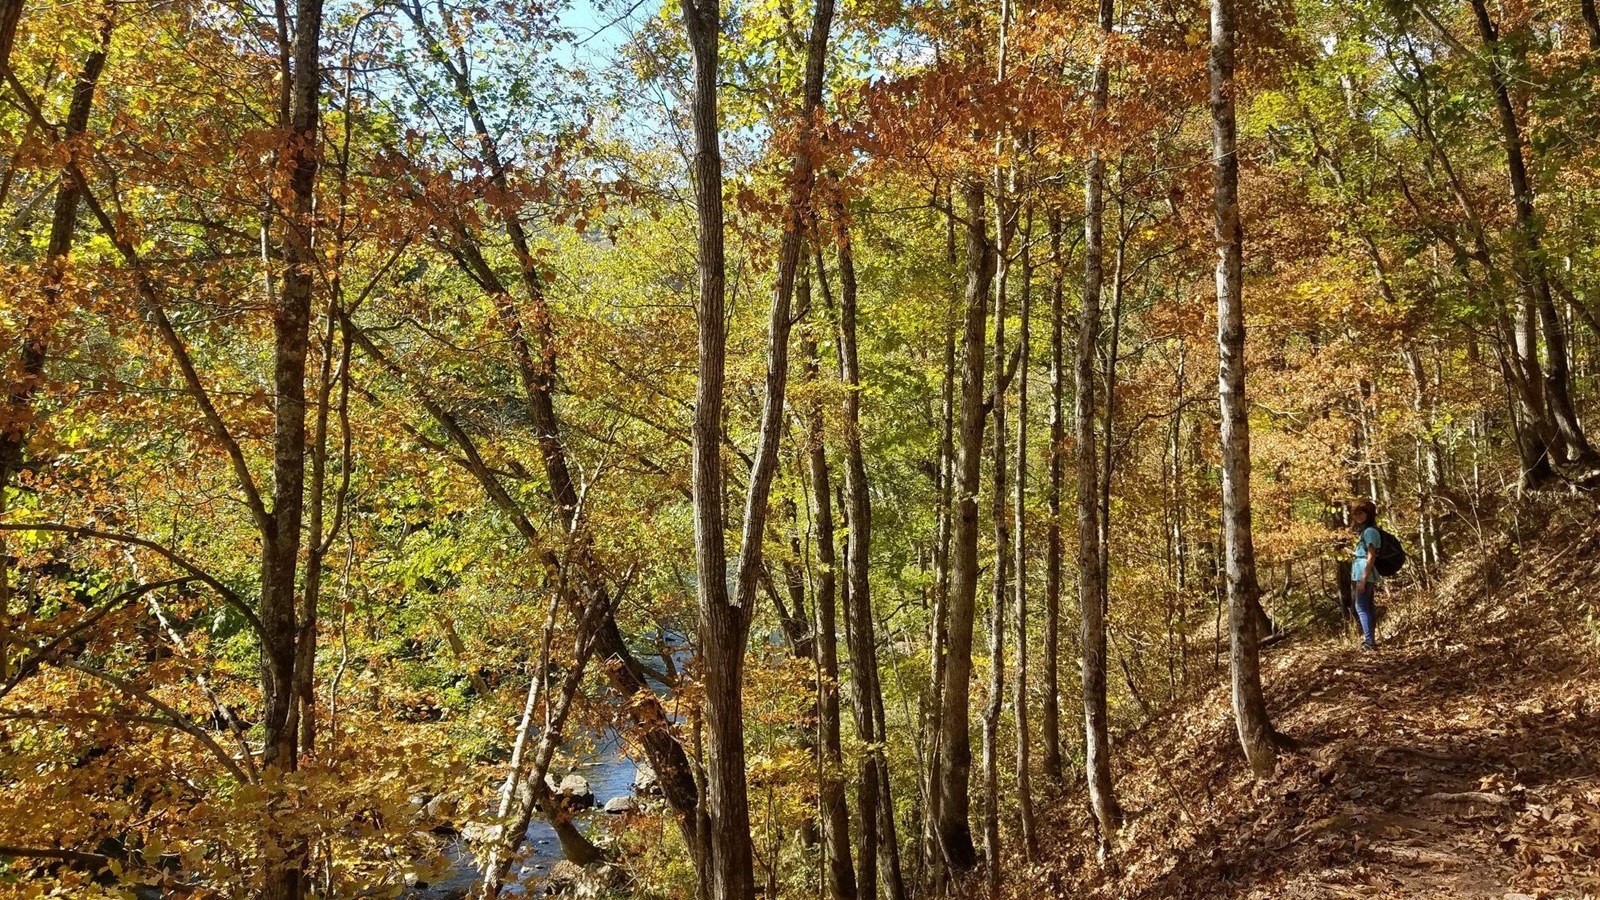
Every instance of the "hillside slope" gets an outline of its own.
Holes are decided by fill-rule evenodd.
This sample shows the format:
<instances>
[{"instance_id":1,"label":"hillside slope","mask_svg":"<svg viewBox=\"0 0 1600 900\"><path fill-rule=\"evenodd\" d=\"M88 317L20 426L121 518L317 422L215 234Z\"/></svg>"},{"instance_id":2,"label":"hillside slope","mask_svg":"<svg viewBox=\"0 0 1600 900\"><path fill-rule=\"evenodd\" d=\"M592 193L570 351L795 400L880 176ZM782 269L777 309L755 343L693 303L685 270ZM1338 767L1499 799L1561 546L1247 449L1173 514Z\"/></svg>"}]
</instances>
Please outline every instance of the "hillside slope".
<instances>
[{"instance_id":1,"label":"hillside slope","mask_svg":"<svg viewBox=\"0 0 1600 900\"><path fill-rule=\"evenodd\" d=\"M1225 691L1219 688L1118 741L1118 790L1128 818L1118 838L1120 875L1110 877L1093 861L1088 820L1075 785L1043 828L1047 858L1034 867L1013 866L1008 891L1015 896L1079 896L1127 898L1569 898L1600 897L1600 647L1593 618L1600 605L1600 527L1589 512L1556 507L1522 519L1562 520L1516 542L1503 536L1457 555L1432 591L1416 585L1385 591L1380 653L1362 654L1350 636L1300 639L1265 654L1264 678L1276 725L1304 745L1282 758L1277 776L1265 785L1251 784L1235 739Z\"/></svg>"}]
</instances>

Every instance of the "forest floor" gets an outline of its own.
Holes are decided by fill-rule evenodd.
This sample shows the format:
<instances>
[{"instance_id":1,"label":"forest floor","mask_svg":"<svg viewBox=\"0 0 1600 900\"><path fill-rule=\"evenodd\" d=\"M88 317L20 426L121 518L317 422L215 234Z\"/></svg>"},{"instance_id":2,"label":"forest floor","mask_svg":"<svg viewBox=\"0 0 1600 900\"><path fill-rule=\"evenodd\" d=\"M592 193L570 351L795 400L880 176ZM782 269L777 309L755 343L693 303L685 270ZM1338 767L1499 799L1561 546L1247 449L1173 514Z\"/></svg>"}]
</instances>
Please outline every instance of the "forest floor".
<instances>
[{"instance_id":1,"label":"forest floor","mask_svg":"<svg viewBox=\"0 0 1600 900\"><path fill-rule=\"evenodd\" d=\"M1524 517L1522 541L1503 535L1457 554L1430 589L1414 582L1383 589L1379 653L1361 653L1353 631L1291 640L1263 654L1263 677L1275 725L1300 743L1268 782L1252 783L1237 745L1225 684L1116 740L1117 789L1127 817L1117 839L1119 872L1113 877L1095 862L1081 791L1070 788L1040 824L1045 860L1009 868L1007 892L1017 897L1184 898L1600 898L1600 598L1600 529L1591 512L1558 506Z\"/></svg>"}]
</instances>

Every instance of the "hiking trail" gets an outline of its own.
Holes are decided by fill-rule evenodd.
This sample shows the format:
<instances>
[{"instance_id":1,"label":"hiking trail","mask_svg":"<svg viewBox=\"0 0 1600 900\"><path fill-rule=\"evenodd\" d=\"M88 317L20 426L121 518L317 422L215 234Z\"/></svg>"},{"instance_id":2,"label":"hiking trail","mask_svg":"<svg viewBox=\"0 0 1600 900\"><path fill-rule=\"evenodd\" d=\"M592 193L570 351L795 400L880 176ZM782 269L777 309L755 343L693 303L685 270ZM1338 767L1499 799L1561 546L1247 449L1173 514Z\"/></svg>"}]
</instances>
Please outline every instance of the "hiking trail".
<instances>
[{"instance_id":1,"label":"hiking trail","mask_svg":"<svg viewBox=\"0 0 1600 900\"><path fill-rule=\"evenodd\" d=\"M1117 837L1119 874L1109 875L1094 859L1080 787L1070 782L1043 830L1044 859L1029 867L1019 860L1009 886L1013 897L1080 896L1127 898L1493 898L1499 900L1600 897L1600 624L1600 529L1589 512L1557 508L1561 525L1524 526L1523 539L1503 535L1469 547L1447 562L1430 588L1411 576L1383 589L1379 652L1362 653L1354 632L1295 638L1263 654L1263 677L1275 725L1302 745L1280 756L1277 775L1261 784L1250 782L1235 736L1225 685L1160 716L1117 741L1117 789L1127 817Z\"/></svg>"}]
</instances>

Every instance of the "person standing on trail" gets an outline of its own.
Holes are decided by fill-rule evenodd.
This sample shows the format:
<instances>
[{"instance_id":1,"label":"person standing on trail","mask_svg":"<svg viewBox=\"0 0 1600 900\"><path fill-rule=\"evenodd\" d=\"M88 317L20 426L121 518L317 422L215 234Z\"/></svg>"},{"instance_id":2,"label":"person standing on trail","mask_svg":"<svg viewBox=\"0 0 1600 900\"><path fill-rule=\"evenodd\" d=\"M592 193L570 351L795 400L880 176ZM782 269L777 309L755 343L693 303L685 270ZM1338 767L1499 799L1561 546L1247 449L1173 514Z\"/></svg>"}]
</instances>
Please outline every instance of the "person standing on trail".
<instances>
[{"instance_id":1,"label":"person standing on trail","mask_svg":"<svg viewBox=\"0 0 1600 900\"><path fill-rule=\"evenodd\" d=\"M1358 536L1351 571L1352 594L1363 636L1362 650L1368 652L1378 649L1375 638L1376 618L1374 592L1380 576L1376 562L1383 540L1382 534L1376 523L1376 506L1371 500L1361 499L1350 506L1350 523Z\"/></svg>"}]
</instances>

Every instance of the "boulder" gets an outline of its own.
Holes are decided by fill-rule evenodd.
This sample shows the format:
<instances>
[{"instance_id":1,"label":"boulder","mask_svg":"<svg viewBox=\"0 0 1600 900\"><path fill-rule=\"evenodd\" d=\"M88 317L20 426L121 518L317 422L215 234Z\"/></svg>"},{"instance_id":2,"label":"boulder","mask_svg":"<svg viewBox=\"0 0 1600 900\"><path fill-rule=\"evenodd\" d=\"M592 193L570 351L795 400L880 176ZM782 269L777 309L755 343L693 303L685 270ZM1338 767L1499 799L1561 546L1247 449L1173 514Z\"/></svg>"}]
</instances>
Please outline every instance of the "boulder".
<instances>
[{"instance_id":1,"label":"boulder","mask_svg":"<svg viewBox=\"0 0 1600 900\"><path fill-rule=\"evenodd\" d=\"M558 783L552 775L546 775L546 783L552 793L556 795L565 805L580 809L586 809L595 805L595 798L587 780L579 774L568 774Z\"/></svg>"},{"instance_id":2,"label":"boulder","mask_svg":"<svg viewBox=\"0 0 1600 900\"><path fill-rule=\"evenodd\" d=\"M604 805L604 813L618 815L626 814L635 811L638 807L638 802L631 796L624 795L610 798Z\"/></svg>"},{"instance_id":3,"label":"boulder","mask_svg":"<svg viewBox=\"0 0 1600 900\"><path fill-rule=\"evenodd\" d=\"M661 796L662 791L657 774L649 765L641 763L636 766L636 772L632 787L635 794L642 796Z\"/></svg>"},{"instance_id":4,"label":"boulder","mask_svg":"<svg viewBox=\"0 0 1600 900\"><path fill-rule=\"evenodd\" d=\"M553 864L550 869L548 877L549 883L557 885L573 882L584 875L584 871L582 867L566 859L562 859Z\"/></svg>"},{"instance_id":5,"label":"boulder","mask_svg":"<svg viewBox=\"0 0 1600 900\"><path fill-rule=\"evenodd\" d=\"M440 794L430 799L424 807L423 812L426 819L432 824L443 824L452 822L457 812L457 801L448 795Z\"/></svg>"},{"instance_id":6,"label":"boulder","mask_svg":"<svg viewBox=\"0 0 1600 900\"><path fill-rule=\"evenodd\" d=\"M461 835L466 841L473 843L483 843L499 840L503 832L504 826L499 824L489 824L477 822L472 822L462 826Z\"/></svg>"},{"instance_id":7,"label":"boulder","mask_svg":"<svg viewBox=\"0 0 1600 900\"><path fill-rule=\"evenodd\" d=\"M547 896L569 900L598 900L615 895L617 891L626 887L626 873L619 867L604 863L587 867L580 867L564 860L552 867L546 886Z\"/></svg>"}]
</instances>

